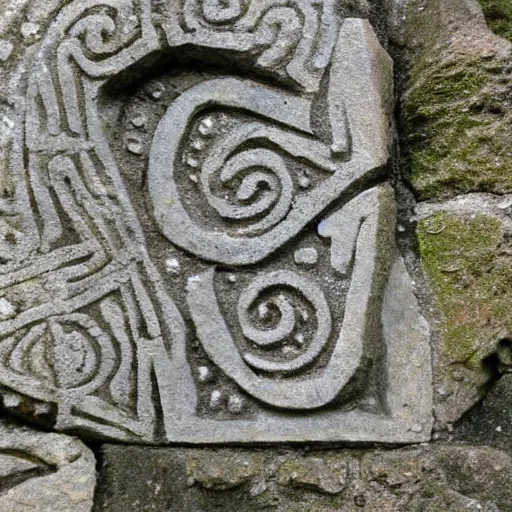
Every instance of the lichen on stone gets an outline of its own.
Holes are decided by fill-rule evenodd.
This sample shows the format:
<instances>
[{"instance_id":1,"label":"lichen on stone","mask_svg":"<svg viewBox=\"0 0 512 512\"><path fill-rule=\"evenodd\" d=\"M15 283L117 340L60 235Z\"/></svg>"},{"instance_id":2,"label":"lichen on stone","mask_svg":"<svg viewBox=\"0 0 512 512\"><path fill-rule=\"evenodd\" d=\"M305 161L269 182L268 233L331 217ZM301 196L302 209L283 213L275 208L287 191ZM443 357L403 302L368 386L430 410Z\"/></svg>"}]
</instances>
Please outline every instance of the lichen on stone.
<instances>
[{"instance_id":1,"label":"lichen on stone","mask_svg":"<svg viewBox=\"0 0 512 512\"><path fill-rule=\"evenodd\" d=\"M500 220L489 215L477 214L465 216L440 212L418 222L418 240L422 265L432 285L436 310L435 315L439 339L436 349L438 362L437 369L438 397L441 401L437 415L448 421L454 421L480 398L486 383L491 376L483 361L495 351L500 339L512 332L512 266L503 226Z\"/></svg>"},{"instance_id":2,"label":"lichen on stone","mask_svg":"<svg viewBox=\"0 0 512 512\"><path fill-rule=\"evenodd\" d=\"M345 489L347 473L347 465L345 461L334 460L330 460L326 457L321 458L315 457L310 457L286 462L279 468L278 479L279 483L296 487L313 490L313 491L329 495L338 495Z\"/></svg>"},{"instance_id":3,"label":"lichen on stone","mask_svg":"<svg viewBox=\"0 0 512 512\"><path fill-rule=\"evenodd\" d=\"M482 15L472 11L464 17L444 0L437 0L437 11L432 11L433 6L421 11L415 2L410 4L409 15L408 44L410 48L410 70L401 102L403 142L403 169L419 199L447 198L462 193L479 192L507 193L512 191L512 133L510 129L512 122L512 44L494 35L486 26ZM426 36L425 31L438 22L441 27L432 28L433 35ZM440 15L442 19L436 20L435 15Z\"/></svg>"},{"instance_id":4,"label":"lichen on stone","mask_svg":"<svg viewBox=\"0 0 512 512\"><path fill-rule=\"evenodd\" d=\"M187 471L188 481L190 485L196 484L206 489L226 490L235 488L247 482L254 475L256 464L256 457L253 455L245 460L241 460L235 457L229 456L222 451L217 453L209 453L207 457L202 457L201 452L197 452L187 460Z\"/></svg>"}]
</instances>

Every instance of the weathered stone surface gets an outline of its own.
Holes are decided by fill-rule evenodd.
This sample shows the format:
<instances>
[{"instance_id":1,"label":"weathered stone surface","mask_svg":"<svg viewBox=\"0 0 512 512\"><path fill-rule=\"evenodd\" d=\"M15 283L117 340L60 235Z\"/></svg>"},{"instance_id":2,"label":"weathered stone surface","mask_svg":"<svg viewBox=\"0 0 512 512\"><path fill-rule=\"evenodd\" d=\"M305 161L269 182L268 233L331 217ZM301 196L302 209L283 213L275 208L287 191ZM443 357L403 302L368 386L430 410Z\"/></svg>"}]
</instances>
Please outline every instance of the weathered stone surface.
<instances>
[{"instance_id":1,"label":"weathered stone surface","mask_svg":"<svg viewBox=\"0 0 512 512\"><path fill-rule=\"evenodd\" d=\"M215 510L250 512L262 510L275 510L281 512L317 511L372 512L464 512L468 511L505 512L512 509L512 459L507 453L486 447L435 445L434 446L390 451L372 451L362 452L347 450L307 453L284 451L279 453L266 451L167 449L145 449L130 447L104 446L102 457L101 480L95 512L138 512L147 510L208 512Z\"/></svg>"},{"instance_id":2,"label":"weathered stone surface","mask_svg":"<svg viewBox=\"0 0 512 512\"><path fill-rule=\"evenodd\" d=\"M92 510L96 479L95 459L93 453L77 439L58 434L41 433L26 427L20 427L1 420L0 425L0 512L9 512L88 512Z\"/></svg>"},{"instance_id":3,"label":"weathered stone surface","mask_svg":"<svg viewBox=\"0 0 512 512\"><path fill-rule=\"evenodd\" d=\"M511 80L510 7L502 0L482 0L483 14L476 0L263 0L0 0L0 406L9 414L84 437L140 444L315 443L298 449L165 449L104 445L96 512L237 510L419 512L512 511L512 460L506 452L475 446L436 443L410 448L321 451L318 442L415 443L430 440L434 398L437 427L450 427L434 438L511 449L509 406L512 351L510 328L511 198L477 194L417 207L419 258L432 287L427 291L408 237L408 199L398 178L399 245L416 280L414 284L395 245L396 201L388 173L393 141L393 67L387 49L386 16L406 4L403 42L411 64L402 97L403 167L419 199L447 199L465 191L511 192ZM94 487L94 457L77 439L0 425L0 510L90 511ZM434 387L432 377L429 329L413 291L413 285L434 326ZM452 425L496 383L489 396L452 429Z\"/></svg>"},{"instance_id":4,"label":"weathered stone surface","mask_svg":"<svg viewBox=\"0 0 512 512\"><path fill-rule=\"evenodd\" d=\"M0 61L3 62L7 61L7 60L11 55L14 48L14 45L9 41L5 40L1 39L3 40L0 40Z\"/></svg>"},{"instance_id":5,"label":"weathered stone surface","mask_svg":"<svg viewBox=\"0 0 512 512\"><path fill-rule=\"evenodd\" d=\"M512 398L512 375L506 374L500 377L482 401L463 417L451 435L454 439L469 442L488 445L512 451L512 409L510 405ZM510 370L510 357L512 353L512 347L509 342L502 342L500 353L507 351L507 366L503 367Z\"/></svg>"},{"instance_id":6,"label":"weathered stone surface","mask_svg":"<svg viewBox=\"0 0 512 512\"><path fill-rule=\"evenodd\" d=\"M312 456L299 460L293 460L285 463L279 468L278 473L277 480L280 484L313 490L324 494L335 495L342 493L345 488L346 484L348 464L345 460L331 460L327 457L316 457Z\"/></svg>"},{"instance_id":7,"label":"weathered stone surface","mask_svg":"<svg viewBox=\"0 0 512 512\"><path fill-rule=\"evenodd\" d=\"M496 199L489 197L468 196L459 198L449 203L434 206L426 205L419 206L418 242L422 265L432 285L434 308L430 316L436 333L434 346L435 356L434 392L436 417L440 423L454 422L486 393L488 383L494 379L496 372L491 356L507 358L506 347L502 341L508 338L512 329L511 294L512 271L510 239L511 224L506 212L508 199Z\"/></svg>"},{"instance_id":8,"label":"weathered stone surface","mask_svg":"<svg viewBox=\"0 0 512 512\"><path fill-rule=\"evenodd\" d=\"M1 52L0 158L2 195L0 202L0 376L5 410L53 428L95 438L144 443L187 442L372 441L405 443L429 440L431 426L431 377L428 329L419 312L408 275L395 249L395 198L386 174L393 139L393 64L370 23L357 15L375 16L378 2L321 0L255 1L48 0L38 3L8 0L0 26Z\"/></svg>"},{"instance_id":9,"label":"weathered stone surface","mask_svg":"<svg viewBox=\"0 0 512 512\"><path fill-rule=\"evenodd\" d=\"M187 457L186 472L188 486L197 485L206 489L222 490L233 489L243 484L251 479L255 472L255 469L253 464L254 458L250 457L251 463L238 457L233 457L233 453L222 452L215 455L212 459L203 456L200 452L193 452L191 457Z\"/></svg>"},{"instance_id":10,"label":"weathered stone surface","mask_svg":"<svg viewBox=\"0 0 512 512\"><path fill-rule=\"evenodd\" d=\"M427 199L451 197L459 193L476 192L506 193L512 190L511 166L512 162L510 125L512 120L511 83L512 44L489 31L477 0L433 0L428 2L414 0L408 3L404 25L406 46L410 59L410 68L401 99L402 109L403 168L419 198ZM485 2L489 8L499 2Z\"/></svg>"}]
</instances>

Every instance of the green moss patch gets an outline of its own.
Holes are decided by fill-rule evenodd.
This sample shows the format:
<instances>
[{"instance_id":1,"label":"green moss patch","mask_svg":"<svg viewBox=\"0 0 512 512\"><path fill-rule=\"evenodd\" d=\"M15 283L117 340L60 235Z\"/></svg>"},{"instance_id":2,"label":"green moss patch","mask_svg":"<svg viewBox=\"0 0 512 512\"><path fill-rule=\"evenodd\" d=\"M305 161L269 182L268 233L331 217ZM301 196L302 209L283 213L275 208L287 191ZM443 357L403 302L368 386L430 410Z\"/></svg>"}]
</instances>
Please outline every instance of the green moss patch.
<instances>
[{"instance_id":1,"label":"green moss patch","mask_svg":"<svg viewBox=\"0 0 512 512\"><path fill-rule=\"evenodd\" d=\"M505 38L512 41L512 4L511 0L480 0L486 20L491 30L501 37Z\"/></svg>"},{"instance_id":2,"label":"green moss patch","mask_svg":"<svg viewBox=\"0 0 512 512\"><path fill-rule=\"evenodd\" d=\"M408 177L420 199L443 198L474 191L501 193L512 192L512 133L509 126L512 121L512 106L510 102L510 87L506 80L497 79L503 72L502 65L492 59L471 55L450 54L451 50L445 50L445 55L439 57L439 61L433 63L426 57L413 68L409 88L403 99L403 125L405 137L405 158L404 167L408 172Z\"/></svg>"},{"instance_id":3,"label":"green moss patch","mask_svg":"<svg viewBox=\"0 0 512 512\"><path fill-rule=\"evenodd\" d=\"M481 361L495 350L497 341L505 329L510 331L512 324L512 263L505 241L501 222L496 218L484 215L456 216L441 212L420 222L418 228L419 247L423 266L431 281L437 306L441 314L441 354L446 364L462 363L470 370L481 371Z\"/></svg>"},{"instance_id":4,"label":"green moss patch","mask_svg":"<svg viewBox=\"0 0 512 512\"><path fill-rule=\"evenodd\" d=\"M401 97L402 168L419 200L444 199L469 192L512 193L512 98L512 46L510 42L493 34L487 27L477 8L450 0L438 0L426 3L413 1L409 4L405 37L410 59L407 79ZM512 0L482 0L489 24L493 20L512 30Z\"/></svg>"}]
</instances>

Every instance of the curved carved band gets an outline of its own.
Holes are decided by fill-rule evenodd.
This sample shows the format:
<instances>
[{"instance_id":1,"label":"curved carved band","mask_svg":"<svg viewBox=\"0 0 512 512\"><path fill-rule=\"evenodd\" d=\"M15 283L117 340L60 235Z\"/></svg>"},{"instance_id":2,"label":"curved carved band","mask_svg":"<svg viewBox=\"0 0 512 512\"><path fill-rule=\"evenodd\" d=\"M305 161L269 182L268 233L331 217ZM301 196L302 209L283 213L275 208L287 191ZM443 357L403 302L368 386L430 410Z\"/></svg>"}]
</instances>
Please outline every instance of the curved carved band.
<instances>
[{"instance_id":1,"label":"curved carved band","mask_svg":"<svg viewBox=\"0 0 512 512\"><path fill-rule=\"evenodd\" d=\"M378 243L382 244L381 250L392 252L395 221L393 192L388 186L370 190L356 198L358 215L354 218L351 203L334 214L321 225L321 235L335 239L342 235L344 225L347 221L356 226L360 226L353 242L355 246L354 265L342 324L329 360L325 367L311 375L303 376L290 375L281 379L260 375L254 369L270 372L291 371L304 367L313 362L326 345L331 329L330 315L321 290L301 276L284 272L260 276L240 298L238 313L243 332L250 340L258 342L261 334L250 327L246 309L255 301L262 289L270 285L285 284L311 298L317 320L317 333L311 342L308 352L288 364L274 364L246 354L241 354L217 303L214 282L215 269L198 276L189 288L187 300L201 343L212 361L232 378L248 393L266 404L285 409L316 409L324 406L336 399L361 366L365 341L372 331L378 332L379 314L383 292L391 259L379 253ZM293 330L290 307L281 298L280 303L281 319L276 331L267 332L266 341L273 342L284 337Z\"/></svg>"}]
</instances>

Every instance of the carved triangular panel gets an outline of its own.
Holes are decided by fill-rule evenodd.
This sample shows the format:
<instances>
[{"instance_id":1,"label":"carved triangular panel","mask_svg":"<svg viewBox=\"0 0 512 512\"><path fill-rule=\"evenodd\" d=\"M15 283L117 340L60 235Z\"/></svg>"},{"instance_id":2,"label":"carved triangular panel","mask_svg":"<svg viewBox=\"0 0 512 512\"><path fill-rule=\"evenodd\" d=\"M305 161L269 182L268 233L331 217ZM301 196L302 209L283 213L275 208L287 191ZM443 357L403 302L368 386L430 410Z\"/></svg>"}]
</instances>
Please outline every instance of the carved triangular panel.
<instances>
[{"instance_id":1,"label":"carved triangular panel","mask_svg":"<svg viewBox=\"0 0 512 512\"><path fill-rule=\"evenodd\" d=\"M431 377L428 327L420 315L409 277L395 247L395 198L386 173L392 143L393 65L367 20L342 17L336 0L233 0L221 3L215 0L76 0L63 8L24 65L11 94L20 100L8 156L12 193L3 200L9 212L2 225L1 259L0 383L4 389L4 408L68 432L84 432L93 437L148 443L177 442L198 443L304 441L420 442L429 439L431 424Z\"/></svg>"}]
</instances>

